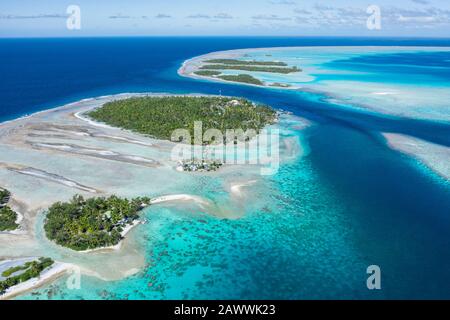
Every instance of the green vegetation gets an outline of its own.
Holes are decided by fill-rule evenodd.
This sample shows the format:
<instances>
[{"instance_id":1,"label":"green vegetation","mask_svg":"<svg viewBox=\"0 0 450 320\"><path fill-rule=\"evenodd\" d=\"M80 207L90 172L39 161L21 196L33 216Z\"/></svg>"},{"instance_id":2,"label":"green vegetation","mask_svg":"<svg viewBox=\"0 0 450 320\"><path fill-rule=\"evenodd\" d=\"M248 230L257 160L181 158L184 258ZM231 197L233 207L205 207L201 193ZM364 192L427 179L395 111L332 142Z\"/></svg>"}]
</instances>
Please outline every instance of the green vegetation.
<instances>
[{"instance_id":1,"label":"green vegetation","mask_svg":"<svg viewBox=\"0 0 450 320\"><path fill-rule=\"evenodd\" d=\"M187 129L192 137L191 143L194 143L194 121L202 121L203 132L211 128L220 130L225 135L227 129L240 129L245 130L252 129L258 132L268 124L272 124L276 117L276 112L268 106L254 104L248 100L222 97L199 97L173 96L169 97L144 97L121 100L110 102L87 114L95 120L103 122L113 126L131 130L143 134L149 135L156 138L170 140L175 129Z\"/></svg>"},{"instance_id":2,"label":"green vegetation","mask_svg":"<svg viewBox=\"0 0 450 320\"><path fill-rule=\"evenodd\" d=\"M8 190L4 189L0 189L0 206L4 205L5 204L9 201L10 196L10 192Z\"/></svg>"},{"instance_id":3,"label":"green vegetation","mask_svg":"<svg viewBox=\"0 0 450 320\"><path fill-rule=\"evenodd\" d=\"M257 61L255 60L249 61L233 59L210 59L212 60L207 60L203 62L210 63L221 64L234 65L238 65L269 66L287 66L287 64L283 62L273 61Z\"/></svg>"},{"instance_id":4,"label":"green vegetation","mask_svg":"<svg viewBox=\"0 0 450 320\"><path fill-rule=\"evenodd\" d=\"M278 73L285 74L299 72L302 70L295 66L293 67L282 67L264 66L242 65L236 65L216 64L209 65L204 65L199 68L205 70L238 70L256 72L261 72Z\"/></svg>"},{"instance_id":5,"label":"green vegetation","mask_svg":"<svg viewBox=\"0 0 450 320\"><path fill-rule=\"evenodd\" d=\"M253 76L246 74L241 74L237 75L227 75L219 76L218 78L228 81L238 82L252 84L259 85L263 85L264 83L258 79L253 77Z\"/></svg>"},{"instance_id":6,"label":"green vegetation","mask_svg":"<svg viewBox=\"0 0 450 320\"><path fill-rule=\"evenodd\" d=\"M20 226L16 223L17 217L17 213L13 211L10 207L6 206L4 206L0 208L0 231L12 231L18 228Z\"/></svg>"},{"instance_id":7,"label":"green vegetation","mask_svg":"<svg viewBox=\"0 0 450 320\"><path fill-rule=\"evenodd\" d=\"M202 70L194 72L194 74L201 76L216 76L221 74L221 72L220 71L206 70Z\"/></svg>"},{"instance_id":8,"label":"green vegetation","mask_svg":"<svg viewBox=\"0 0 450 320\"><path fill-rule=\"evenodd\" d=\"M150 204L150 199L146 198L138 198L131 200L118 198L116 196L85 199L81 195L76 195L70 202L64 203L59 202L52 205L49 209L46 218L44 228L47 238L54 241L60 245L77 251L81 251L116 245L123 239L122 232L125 227L132 224L139 217L138 212L146 205Z\"/></svg>"},{"instance_id":9,"label":"green vegetation","mask_svg":"<svg viewBox=\"0 0 450 320\"><path fill-rule=\"evenodd\" d=\"M16 229L20 226L16 223L17 217L17 213L15 212L8 206L6 204L9 200L11 195L9 191L5 189L0 189L0 232L3 231L11 231Z\"/></svg>"},{"instance_id":10,"label":"green vegetation","mask_svg":"<svg viewBox=\"0 0 450 320\"><path fill-rule=\"evenodd\" d=\"M6 270L2 273L2 277L4 277L6 278L12 275L12 274L22 270L26 270L28 267L29 262L24 265L13 267L12 267Z\"/></svg>"},{"instance_id":11,"label":"green vegetation","mask_svg":"<svg viewBox=\"0 0 450 320\"><path fill-rule=\"evenodd\" d=\"M38 260L28 262L21 266L14 267L7 270L2 273L2 276L7 279L0 281L0 295L4 294L7 289L36 277L40 276L41 272L54 264L53 260L49 258L41 258ZM19 271L24 271L18 275L10 277L10 276Z\"/></svg>"}]
</instances>

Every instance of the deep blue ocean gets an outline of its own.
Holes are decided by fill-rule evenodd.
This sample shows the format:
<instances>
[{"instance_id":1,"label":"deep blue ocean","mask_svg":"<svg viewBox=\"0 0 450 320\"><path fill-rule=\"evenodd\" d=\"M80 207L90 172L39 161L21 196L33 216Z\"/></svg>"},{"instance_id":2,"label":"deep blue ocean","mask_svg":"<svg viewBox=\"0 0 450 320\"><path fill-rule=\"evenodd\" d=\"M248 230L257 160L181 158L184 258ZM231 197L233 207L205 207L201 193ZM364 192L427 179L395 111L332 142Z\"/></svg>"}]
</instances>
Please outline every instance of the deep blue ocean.
<instances>
[{"instance_id":1,"label":"deep blue ocean","mask_svg":"<svg viewBox=\"0 0 450 320\"><path fill-rule=\"evenodd\" d=\"M165 38L4 39L0 39L0 120L7 120L89 97L126 92L202 93L241 96L290 111L315 123L307 135L310 152L305 161L284 168L280 176L272 178L285 196L293 200L277 212L277 224L285 217L291 217L278 231L290 234L290 239L296 239L296 221L305 228L304 223L296 213L301 210L310 221L308 241L289 244L290 253L281 260L275 247L268 247L263 256L253 257L247 251L245 260L234 261L254 276L246 290L222 292L198 290L187 296L168 292L162 298L369 298L450 298L450 185L414 160L387 147L378 132L402 133L450 147L450 123L401 118L345 108L324 102L319 95L314 99L309 94L195 80L177 76L177 70L184 60L213 51L244 48L292 46L371 46L375 45L450 46L450 40L424 39L320 38L256 38L210 37L182 38ZM385 67L386 74L406 75L413 69L436 65L448 67L449 58L438 53L431 57L388 55L334 62L342 67L356 70ZM339 221L348 221L347 229L355 247L349 252L334 252L332 241L343 241L332 227L335 206L339 206ZM383 269L383 291L369 292L365 287L365 266L378 263ZM108 288L115 298L123 298L124 288L135 288L148 273ZM227 270L226 279L238 279L244 270ZM432 77L450 81L448 70L436 72ZM309 176L295 174L302 170L314 173ZM356 278L347 274L358 270L362 273ZM285 241L272 235L273 244ZM320 213L329 220L315 220ZM309 208L301 207L307 199ZM251 229L246 229L251 243ZM326 194L325 190L332 190L332 196ZM315 249L314 243L324 244ZM279 246L280 252L287 248Z\"/></svg>"}]
</instances>

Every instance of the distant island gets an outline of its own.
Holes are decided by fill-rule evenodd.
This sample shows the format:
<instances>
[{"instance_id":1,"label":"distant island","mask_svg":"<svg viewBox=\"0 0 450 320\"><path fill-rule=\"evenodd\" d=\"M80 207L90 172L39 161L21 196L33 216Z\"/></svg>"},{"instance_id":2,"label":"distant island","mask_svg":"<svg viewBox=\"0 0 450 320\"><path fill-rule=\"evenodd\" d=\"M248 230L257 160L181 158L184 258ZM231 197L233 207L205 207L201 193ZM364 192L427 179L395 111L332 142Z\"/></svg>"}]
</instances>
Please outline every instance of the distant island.
<instances>
[{"instance_id":1,"label":"distant island","mask_svg":"<svg viewBox=\"0 0 450 320\"><path fill-rule=\"evenodd\" d=\"M207 63L223 64L230 65L251 66L279 66L283 67L284 66L288 66L285 62L277 61L262 61L250 60L226 59L211 59L204 61Z\"/></svg>"},{"instance_id":2,"label":"distant island","mask_svg":"<svg viewBox=\"0 0 450 320\"><path fill-rule=\"evenodd\" d=\"M202 70L238 70L242 71L261 72L277 73L284 74L292 73L302 71L295 66L293 67L284 67L262 66L249 65L245 65L213 64L206 64L199 68Z\"/></svg>"},{"instance_id":3,"label":"distant island","mask_svg":"<svg viewBox=\"0 0 450 320\"><path fill-rule=\"evenodd\" d=\"M224 81L241 83L260 86L266 86L265 82L259 79L254 75L246 73L243 71L263 73L288 74L303 71L299 67L295 66L290 67L286 62L278 61L241 60L239 59L224 58L210 59L201 59L195 63L189 62L190 74L195 76L211 78ZM268 83L267 86L274 87L280 87L287 88L289 86L276 82L272 83ZM239 74L231 74L223 73L228 70L235 71L239 71ZM181 74L189 74L182 68Z\"/></svg>"},{"instance_id":4,"label":"distant island","mask_svg":"<svg viewBox=\"0 0 450 320\"><path fill-rule=\"evenodd\" d=\"M227 81L243 83L258 85L264 85L264 83L260 80L250 75L246 74L241 74L237 75L221 75L217 77L223 80ZM198 74L198 73L199 72L195 73Z\"/></svg>"},{"instance_id":5,"label":"distant island","mask_svg":"<svg viewBox=\"0 0 450 320\"><path fill-rule=\"evenodd\" d=\"M17 213L10 208L7 204L9 202L11 194L8 190L0 188L0 231L11 231L16 230L19 226L16 222L18 217Z\"/></svg>"},{"instance_id":6,"label":"distant island","mask_svg":"<svg viewBox=\"0 0 450 320\"><path fill-rule=\"evenodd\" d=\"M266 125L274 123L277 115L276 111L268 106L256 104L246 99L223 97L166 96L168 97L141 97L125 99L106 103L101 107L87 113L89 117L95 120L112 126L130 130L159 139L170 140L174 130L182 128L189 130L191 136L194 137L194 122L201 121L205 131L211 128L219 130L224 133L229 129L255 130L258 134ZM192 145L195 140L192 138Z\"/></svg>"},{"instance_id":7,"label":"distant island","mask_svg":"<svg viewBox=\"0 0 450 320\"><path fill-rule=\"evenodd\" d=\"M136 198L132 200L124 199L114 196L107 198L102 197L86 199L79 195L75 195L71 201L67 202L59 202L52 205L49 209L46 218L44 228L47 238L54 241L59 245L78 251L84 251L117 245L123 238L123 233L126 228L133 225L135 221L139 218L138 212L146 206L150 204L150 199L146 198Z\"/></svg>"}]
</instances>

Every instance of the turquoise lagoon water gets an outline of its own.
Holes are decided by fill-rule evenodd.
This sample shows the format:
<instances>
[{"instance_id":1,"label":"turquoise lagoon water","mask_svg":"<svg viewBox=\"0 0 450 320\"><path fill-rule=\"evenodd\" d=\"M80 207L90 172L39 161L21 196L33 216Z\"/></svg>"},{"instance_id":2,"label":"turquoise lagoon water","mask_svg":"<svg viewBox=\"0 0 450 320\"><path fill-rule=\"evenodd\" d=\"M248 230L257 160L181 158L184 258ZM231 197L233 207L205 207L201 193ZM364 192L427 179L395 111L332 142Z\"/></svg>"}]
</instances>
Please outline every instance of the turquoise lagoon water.
<instances>
[{"instance_id":1,"label":"turquoise lagoon water","mask_svg":"<svg viewBox=\"0 0 450 320\"><path fill-rule=\"evenodd\" d=\"M356 225L346 217L346 210L330 184L319 182L320 178L309 160L307 145L305 156L285 164L276 176L264 179L263 183L246 191L245 215L239 219L219 219L197 209L186 211L185 207L169 206L154 206L146 211L145 215L152 223L138 227L133 236L146 252L147 265L145 270L123 281L107 282L83 275L81 290L67 290L64 278L57 282L21 298L86 299L208 299L215 297L226 299L260 299L264 298L281 299L305 298L364 297L365 269L371 262L358 251L358 244L353 241ZM204 176L201 183L190 191L219 202L227 202L228 194L219 192L221 182ZM296 139L304 139L303 134L290 132ZM337 260L341 264L331 267ZM318 260L322 261L321 265L316 264Z\"/></svg>"},{"instance_id":2,"label":"turquoise lagoon water","mask_svg":"<svg viewBox=\"0 0 450 320\"><path fill-rule=\"evenodd\" d=\"M175 73L181 63L188 58L213 51L251 47L327 45L331 39L260 38L126 39L51 40L1 40L0 68L8 81L0 83L0 92L6 97L1 116L6 119L63 102L96 95L130 91L219 93L245 97L290 111L314 123L307 130L297 130L293 123L283 122L292 138L301 140L305 150L304 155L283 163L277 175L264 177L254 186L246 188L241 201L230 199L225 187L228 182L226 176L197 178L186 191L206 197L231 210L239 211L240 219L225 219L212 216L198 208L170 205L150 207L145 213L150 222L137 228L130 236L145 254L146 266L139 273L119 281L105 281L83 275L80 290L68 290L64 278L22 296L18 299L263 299L309 299L450 298L450 218L450 185L411 158L388 149L379 132L401 133L450 147L450 127L448 123L386 115L331 103L318 94L199 81L180 77ZM382 56L369 50L369 54L360 53L351 57L353 66L344 65L338 55L324 67L346 70L345 74L319 75L347 80L377 65L376 78L382 82L390 78L397 56ZM448 65L425 66L423 57L407 55L409 63L404 67L421 75L431 87L447 81ZM333 39L332 44L351 45L383 45L450 46L449 41L427 40ZM382 269L382 291L369 291L366 286L366 268L374 263ZM425 59L441 64L446 52ZM63 77L69 65L77 77ZM233 178L238 178L246 173L236 172ZM114 265L101 265L100 268L114 268ZM57 254L49 248L49 255Z\"/></svg>"},{"instance_id":3,"label":"turquoise lagoon water","mask_svg":"<svg viewBox=\"0 0 450 320\"><path fill-rule=\"evenodd\" d=\"M296 66L302 69L302 73L280 74L252 72L265 81L272 82L287 80L293 84L299 84L316 83L328 80L337 80L341 81L352 80L364 83L371 82L380 82L394 84L434 85L438 84L448 86L450 82L449 67L449 49L440 47L382 47L323 47L319 48L309 47L260 49L254 50L244 50L242 58L247 60L282 61L292 66ZM225 73L236 74L243 71L224 70Z\"/></svg>"},{"instance_id":4,"label":"turquoise lagoon water","mask_svg":"<svg viewBox=\"0 0 450 320\"><path fill-rule=\"evenodd\" d=\"M253 49L238 51L243 59L251 60L282 61L289 65L301 68L302 72L282 74L255 72L249 72L255 77L263 81L267 84L279 83L288 84L295 88L302 88L321 92L335 99L341 104L350 104L352 109L357 105L389 115L399 115L413 118L450 121L450 108L447 102L450 98L450 69L449 60L450 52L448 48L436 47L349 47L301 47L291 48ZM225 74L238 74L243 72L224 70Z\"/></svg>"}]
</instances>

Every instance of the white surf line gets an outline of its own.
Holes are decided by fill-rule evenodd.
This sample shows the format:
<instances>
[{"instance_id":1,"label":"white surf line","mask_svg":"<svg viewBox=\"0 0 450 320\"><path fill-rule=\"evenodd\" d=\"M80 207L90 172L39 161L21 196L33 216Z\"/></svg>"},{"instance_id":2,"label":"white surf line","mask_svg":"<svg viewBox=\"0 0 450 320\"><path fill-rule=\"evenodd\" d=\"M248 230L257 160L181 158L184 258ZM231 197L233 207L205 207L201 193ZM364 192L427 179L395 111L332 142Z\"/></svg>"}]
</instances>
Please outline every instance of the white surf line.
<instances>
[{"instance_id":1,"label":"white surf line","mask_svg":"<svg viewBox=\"0 0 450 320\"><path fill-rule=\"evenodd\" d=\"M70 130L62 128L57 127L53 127L49 129L32 129L37 130L43 132L53 132L58 133L62 135L61 138L67 138L71 136L69 134L86 137L99 138L110 140L115 140L120 142L124 142L134 144L146 146L153 146L153 144L125 137L111 135L95 132L91 132L91 130L81 131ZM48 133L46 134L33 134L37 137L53 137L60 138L60 137L56 136L52 136Z\"/></svg>"},{"instance_id":2,"label":"white surf line","mask_svg":"<svg viewBox=\"0 0 450 320\"><path fill-rule=\"evenodd\" d=\"M382 95L380 96L389 95L395 95L399 93L395 92L385 91L387 92L372 92L373 95Z\"/></svg>"},{"instance_id":3,"label":"white surf line","mask_svg":"<svg viewBox=\"0 0 450 320\"><path fill-rule=\"evenodd\" d=\"M198 196L186 194L178 194L176 195L170 195L162 196L152 199L150 202L151 205L156 204L175 201L192 201L203 206L209 206L210 204L208 201Z\"/></svg>"},{"instance_id":4,"label":"white surf line","mask_svg":"<svg viewBox=\"0 0 450 320\"><path fill-rule=\"evenodd\" d=\"M131 139L124 137L115 136L103 134L92 134L92 137L108 138L111 139L137 144L145 146L153 146L153 144L133 139ZM81 111L74 114L75 117L90 124L91 125L104 128L115 129L117 130L118 128L94 121L82 115L82 113L85 111Z\"/></svg>"},{"instance_id":5,"label":"white surf line","mask_svg":"<svg viewBox=\"0 0 450 320\"><path fill-rule=\"evenodd\" d=\"M67 134L71 134L79 136L87 136L85 137L91 136L89 129L82 127L75 126L53 125L42 127L44 126L34 127L30 128L35 131L46 132L55 132Z\"/></svg>"},{"instance_id":6,"label":"white surf line","mask_svg":"<svg viewBox=\"0 0 450 320\"><path fill-rule=\"evenodd\" d=\"M84 111L82 111L74 113L74 116L80 120L84 121L88 123L93 126L97 127L113 129L118 129L111 126L101 123L94 121L86 117L82 116L82 113L84 113Z\"/></svg>"},{"instance_id":7,"label":"white surf line","mask_svg":"<svg viewBox=\"0 0 450 320\"><path fill-rule=\"evenodd\" d=\"M169 195L157 197L150 200L150 205L161 204L161 203L181 201L192 201L198 204L203 207L203 206L207 206L212 205L208 201L198 196L186 194L177 194L175 195ZM120 250L123 243L123 240L117 244L113 246L96 248L94 249L90 249L77 252L80 253L89 253L105 251L109 251L110 250L115 251ZM143 221L139 220L135 220L132 225L127 225L121 233L121 236L124 237L134 228L138 225L144 223ZM143 203L143 208L147 207L147 205Z\"/></svg>"},{"instance_id":8,"label":"white surf line","mask_svg":"<svg viewBox=\"0 0 450 320\"><path fill-rule=\"evenodd\" d=\"M242 183L232 184L230 188L231 193L237 196L242 196L242 191L241 191L243 187L247 187L252 185L256 183L258 181L254 180L252 180Z\"/></svg>"},{"instance_id":9,"label":"white surf line","mask_svg":"<svg viewBox=\"0 0 450 320\"><path fill-rule=\"evenodd\" d=\"M138 165L158 165L159 163L155 160L138 156L132 155L123 154L108 150L101 149L87 148L75 145L64 144L54 143L45 143L26 141L34 147L38 148L51 149L78 155L89 156L95 157L108 160L115 161L132 163Z\"/></svg>"},{"instance_id":10,"label":"white surf line","mask_svg":"<svg viewBox=\"0 0 450 320\"><path fill-rule=\"evenodd\" d=\"M120 154L109 150L98 149L90 148L80 147L73 145L66 144L50 143L41 143L37 142L39 143L30 143L34 146L45 148L53 149L81 154L90 154L106 156L120 156Z\"/></svg>"},{"instance_id":11,"label":"white surf line","mask_svg":"<svg viewBox=\"0 0 450 320\"><path fill-rule=\"evenodd\" d=\"M126 142L130 143L135 144L146 146L153 146L153 144L152 143L148 143L133 139L128 139L130 138L116 136L101 134L92 134L92 137L102 138L120 141L122 142Z\"/></svg>"},{"instance_id":12,"label":"white surf line","mask_svg":"<svg viewBox=\"0 0 450 320\"><path fill-rule=\"evenodd\" d=\"M6 169L20 174L32 176L38 178L44 179L50 181L70 187L75 188L92 193L98 193L99 191L93 188L86 186L80 184L74 181L55 174L49 173L42 170L29 167L28 168L20 169L9 167Z\"/></svg>"}]
</instances>

